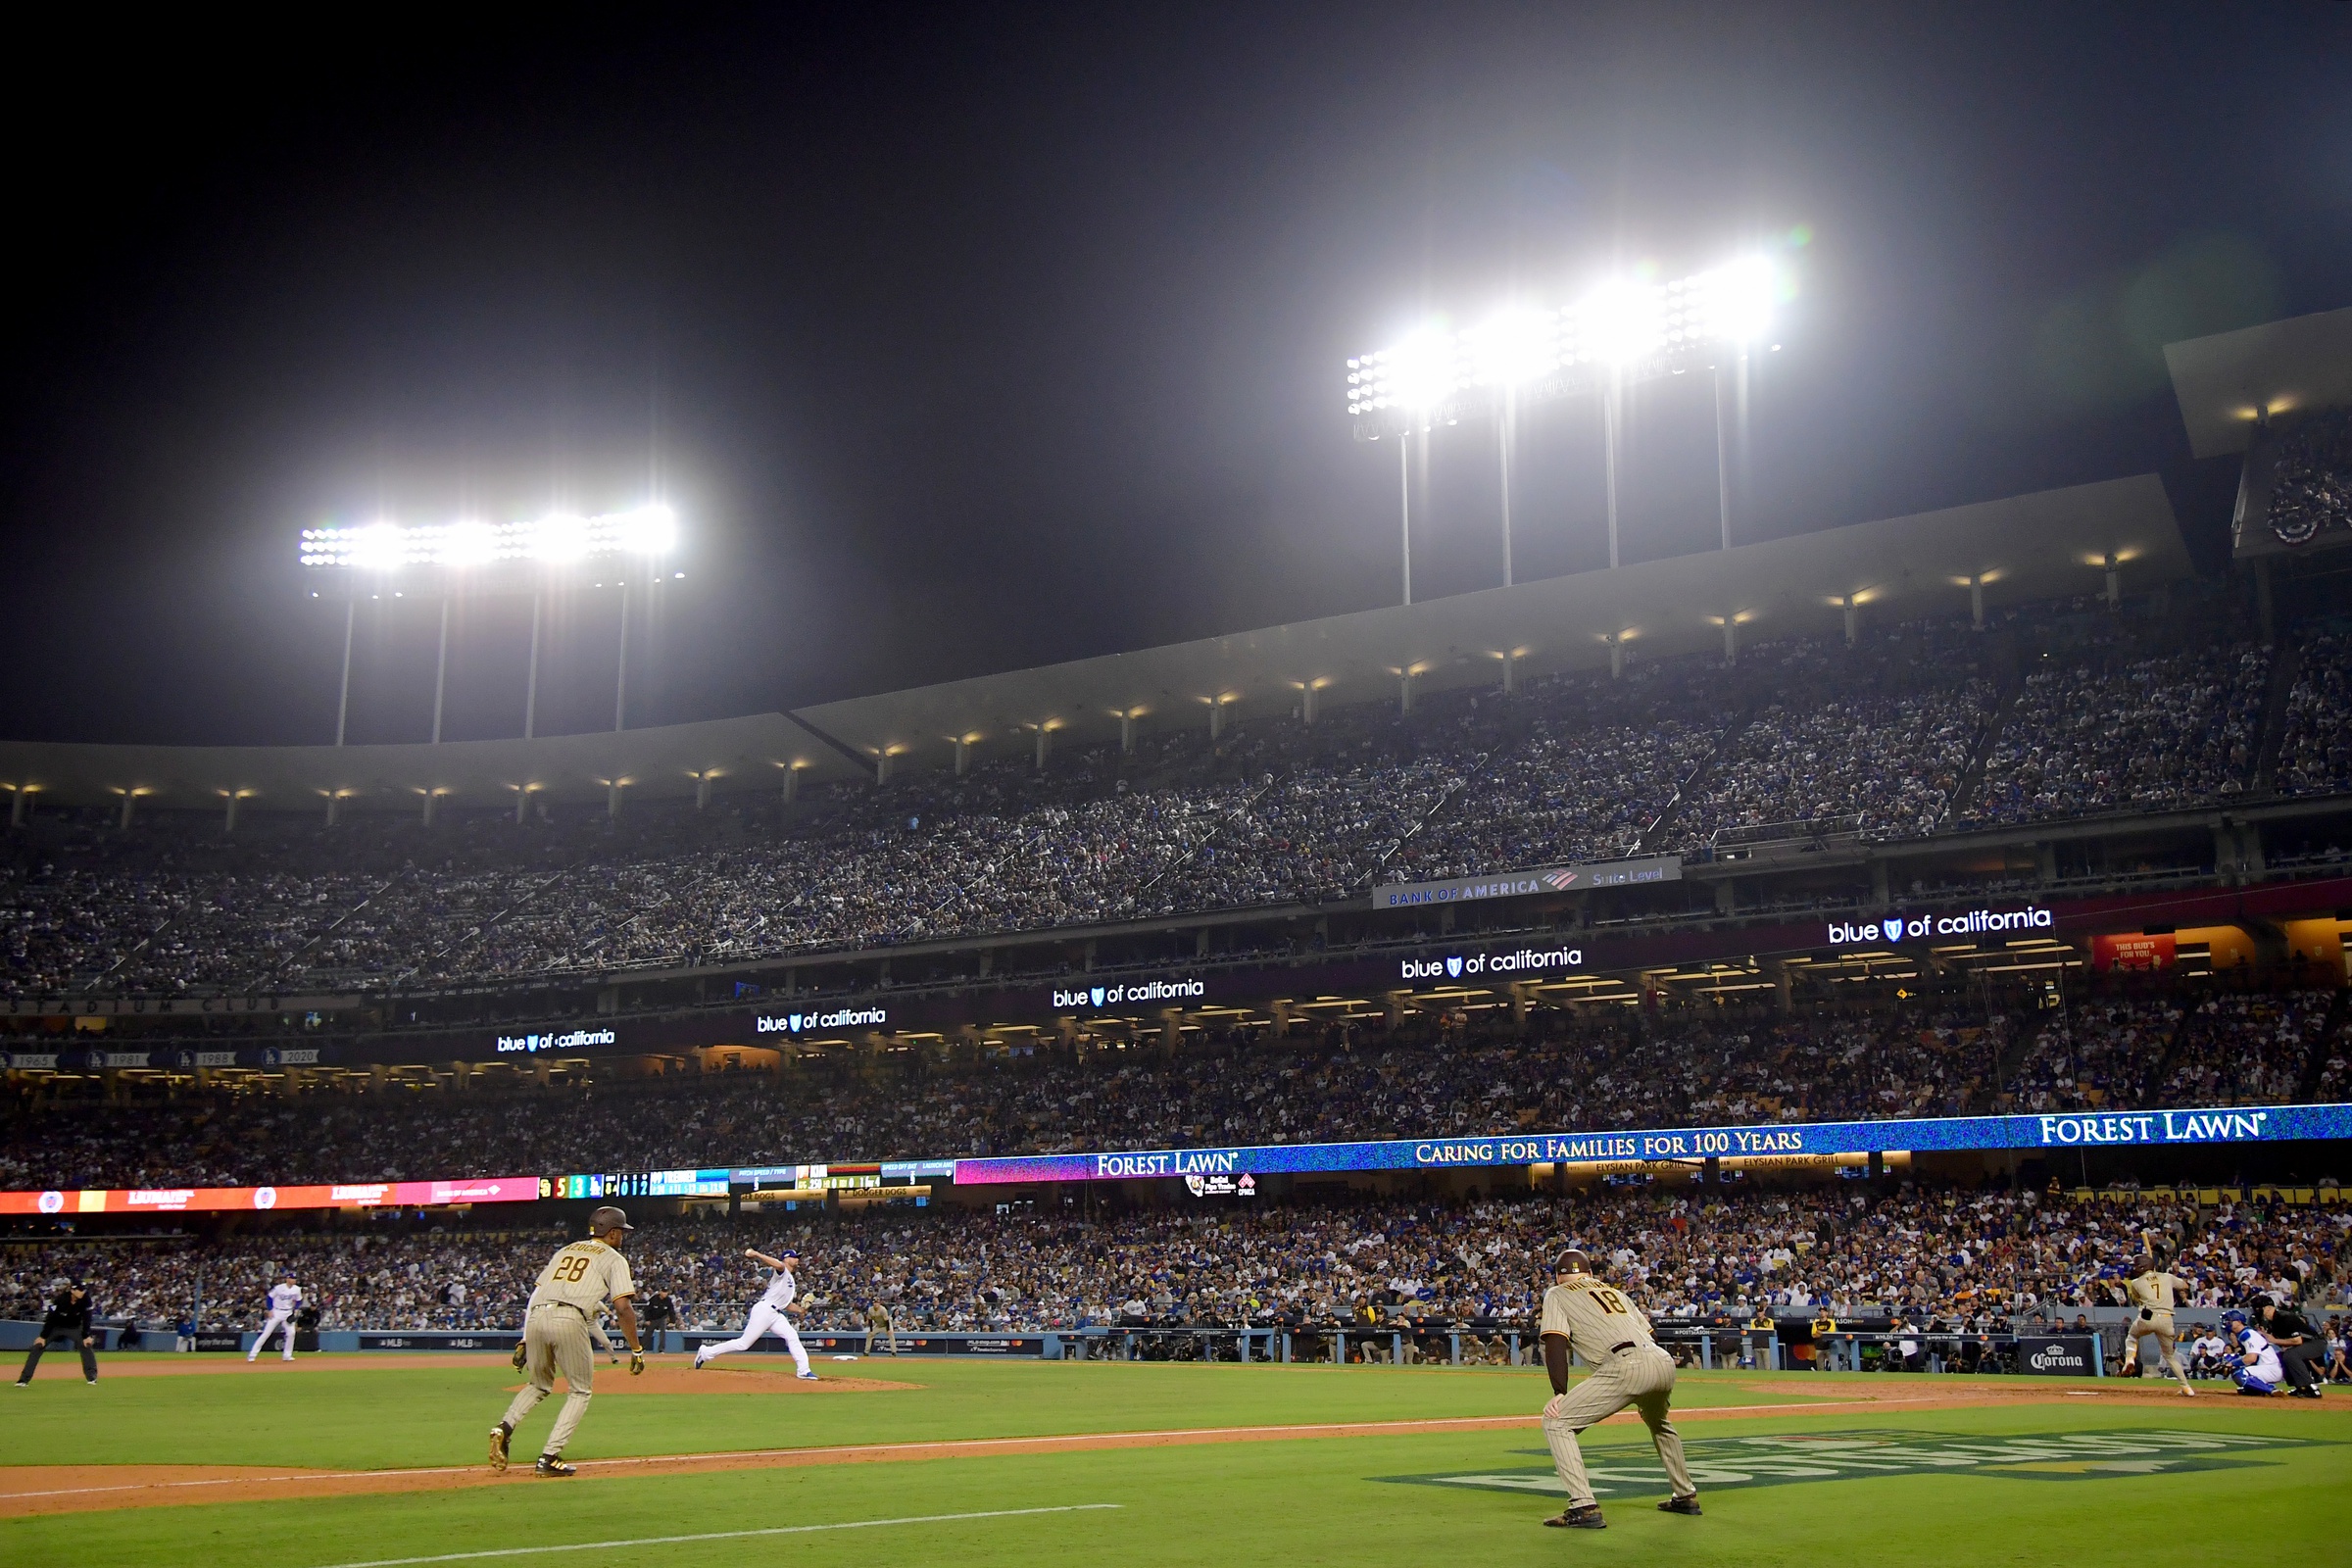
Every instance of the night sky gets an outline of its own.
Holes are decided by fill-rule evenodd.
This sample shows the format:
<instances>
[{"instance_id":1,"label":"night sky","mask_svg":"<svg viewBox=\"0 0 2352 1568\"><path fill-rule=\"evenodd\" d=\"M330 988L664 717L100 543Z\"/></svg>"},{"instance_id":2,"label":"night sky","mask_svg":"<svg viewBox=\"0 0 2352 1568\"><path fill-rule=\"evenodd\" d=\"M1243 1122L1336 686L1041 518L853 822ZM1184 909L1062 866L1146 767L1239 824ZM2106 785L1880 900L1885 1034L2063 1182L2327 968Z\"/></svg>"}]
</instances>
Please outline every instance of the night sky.
<instances>
[{"instance_id":1,"label":"night sky","mask_svg":"<svg viewBox=\"0 0 2352 1568\"><path fill-rule=\"evenodd\" d=\"M1394 449L1350 441L1343 364L1436 311L1469 320L1514 291L1558 302L1614 266L1691 271L1760 245L1787 259L1802 287L1757 375L1737 528L1750 539L2150 469L2208 499L2163 377L2162 342L2352 301L2352 5L2285 0L2260 6L1470 7L551 9L498 19L403 11L159 30L127 13L13 39L10 234L15 287L0 435L8 622L0 736L270 744L331 740L342 618L291 567L296 530L309 523L615 510L660 492L680 508L691 549L635 632L633 725L761 710L1374 606L1397 592ZM1690 376L1644 391L1628 413L1627 555L1702 549L1716 531L1708 389ZM1522 578L1587 568L1601 559L1598 414L1572 402L1527 421L1517 546ZM1415 569L1417 598L1499 581L1491 425L1439 432ZM352 739L422 740L429 726L435 602L362 607ZM449 735L518 734L528 605L488 597L457 605ZM558 605L542 695L542 732L610 725L616 596L588 591Z\"/></svg>"}]
</instances>

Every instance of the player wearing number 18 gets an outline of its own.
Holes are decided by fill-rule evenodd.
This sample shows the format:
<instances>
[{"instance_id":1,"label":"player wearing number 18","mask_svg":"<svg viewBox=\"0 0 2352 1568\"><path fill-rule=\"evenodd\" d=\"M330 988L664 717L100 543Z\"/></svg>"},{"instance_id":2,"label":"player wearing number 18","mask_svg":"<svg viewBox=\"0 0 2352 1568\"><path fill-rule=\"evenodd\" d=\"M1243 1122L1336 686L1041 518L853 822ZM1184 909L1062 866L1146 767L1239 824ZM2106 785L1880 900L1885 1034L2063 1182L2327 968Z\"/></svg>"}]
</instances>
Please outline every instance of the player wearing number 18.
<instances>
[{"instance_id":1,"label":"player wearing number 18","mask_svg":"<svg viewBox=\"0 0 2352 1568\"><path fill-rule=\"evenodd\" d=\"M630 1374L642 1374L645 1363L633 1308L634 1281L619 1247L631 1228L622 1209L606 1205L589 1216L589 1239L569 1244L556 1253L538 1279L528 1303L524 1332L526 1382L489 1437L489 1459L494 1470L507 1469L510 1444L515 1426L550 1394L559 1372L568 1385L568 1395L534 1469L541 1476L570 1476L576 1470L560 1457L581 1422L592 1394L594 1367L591 1327L602 1303L610 1298L630 1351Z\"/></svg>"},{"instance_id":2,"label":"player wearing number 18","mask_svg":"<svg viewBox=\"0 0 2352 1568\"><path fill-rule=\"evenodd\" d=\"M1570 1248L1558 1257L1555 1282L1544 1296L1540 1326L1545 1364L1554 1394L1544 1409L1543 1430L1569 1500L1565 1512L1544 1522L1551 1527L1594 1530L1606 1528L1584 1466L1576 1434L1630 1405L1636 1406L1647 1427L1673 1492L1660 1510L1692 1516L1702 1513L1678 1434L1671 1421L1671 1397L1677 1375L1673 1358L1653 1342L1646 1316L1619 1290L1592 1276L1585 1252ZM1571 1392L1568 1373L1572 1351L1591 1365L1590 1375Z\"/></svg>"}]
</instances>

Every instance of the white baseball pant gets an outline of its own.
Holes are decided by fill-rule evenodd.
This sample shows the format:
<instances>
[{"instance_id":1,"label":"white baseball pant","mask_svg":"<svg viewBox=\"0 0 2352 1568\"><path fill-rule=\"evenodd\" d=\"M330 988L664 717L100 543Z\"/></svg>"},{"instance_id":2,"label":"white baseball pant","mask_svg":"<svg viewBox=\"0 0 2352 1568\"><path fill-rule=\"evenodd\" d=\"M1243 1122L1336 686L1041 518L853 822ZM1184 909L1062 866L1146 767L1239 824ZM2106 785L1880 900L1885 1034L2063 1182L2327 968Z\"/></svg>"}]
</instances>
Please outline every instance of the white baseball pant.
<instances>
[{"instance_id":1,"label":"white baseball pant","mask_svg":"<svg viewBox=\"0 0 2352 1568\"><path fill-rule=\"evenodd\" d=\"M746 1327L738 1338L721 1344L707 1346L698 1353L698 1358L705 1362L723 1354L751 1349L766 1334L773 1332L783 1340L795 1362L797 1371L805 1374L810 1370L808 1358L793 1324L785 1313L762 1302L752 1305Z\"/></svg>"},{"instance_id":2,"label":"white baseball pant","mask_svg":"<svg viewBox=\"0 0 2352 1568\"><path fill-rule=\"evenodd\" d=\"M249 1363L256 1360L273 1333L283 1331L283 1359L291 1361L294 1354L294 1332L290 1313L272 1310L269 1315L248 1355Z\"/></svg>"}]
</instances>

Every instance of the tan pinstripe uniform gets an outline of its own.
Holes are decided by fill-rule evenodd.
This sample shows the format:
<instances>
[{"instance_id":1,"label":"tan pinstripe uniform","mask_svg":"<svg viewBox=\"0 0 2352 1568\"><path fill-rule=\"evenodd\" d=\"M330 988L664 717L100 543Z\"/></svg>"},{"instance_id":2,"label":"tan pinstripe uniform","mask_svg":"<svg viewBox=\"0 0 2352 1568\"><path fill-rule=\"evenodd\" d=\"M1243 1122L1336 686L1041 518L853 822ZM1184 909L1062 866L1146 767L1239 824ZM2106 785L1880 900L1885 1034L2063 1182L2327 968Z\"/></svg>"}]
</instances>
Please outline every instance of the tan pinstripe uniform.
<instances>
[{"instance_id":1,"label":"tan pinstripe uniform","mask_svg":"<svg viewBox=\"0 0 2352 1568\"><path fill-rule=\"evenodd\" d=\"M2126 1293L2132 1304L2140 1309L2129 1328L2131 1356L2137 1359L2141 1339L2152 1336L2157 1340L2164 1367L2185 1388L2190 1387L2177 1350L2177 1337L2173 1310L2178 1303L2178 1294L2186 1290L2188 1282L2153 1266L2126 1282Z\"/></svg>"},{"instance_id":2,"label":"tan pinstripe uniform","mask_svg":"<svg viewBox=\"0 0 2352 1568\"><path fill-rule=\"evenodd\" d=\"M559 1456L576 1432L593 1392L594 1358L590 1326L604 1302L633 1296L634 1284L625 1256L600 1240L575 1241L557 1252L538 1278L529 1301L524 1330L527 1381L509 1407L503 1421L511 1430L551 1393L559 1373L569 1387L567 1396L542 1452Z\"/></svg>"},{"instance_id":3,"label":"tan pinstripe uniform","mask_svg":"<svg viewBox=\"0 0 2352 1568\"><path fill-rule=\"evenodd\" d=\"M1697 1492L1686 1465L1682 1443L1669 1415L1677 1370L1671 1356L1654 1343L1646 1317L1623 1293L1589 1274L1576 1274L1545 1292L1540 1327L1544 1340L1560 1339L1592 1368L1588 1377L1545 1404L1542 1426L1572 1508L1594 1503L1575 1434L1630 1405L1639 1409L1677 1497L1692 1495Z\"/></svg>"}]
</instances>

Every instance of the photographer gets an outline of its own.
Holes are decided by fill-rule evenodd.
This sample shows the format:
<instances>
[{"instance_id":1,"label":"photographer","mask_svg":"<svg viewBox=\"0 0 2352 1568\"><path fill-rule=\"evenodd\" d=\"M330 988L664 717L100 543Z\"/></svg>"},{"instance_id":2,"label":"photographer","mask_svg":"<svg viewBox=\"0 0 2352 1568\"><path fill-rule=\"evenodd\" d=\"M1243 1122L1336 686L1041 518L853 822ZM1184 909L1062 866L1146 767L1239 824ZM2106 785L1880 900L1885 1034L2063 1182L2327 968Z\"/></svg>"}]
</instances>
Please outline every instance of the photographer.
<instances>
[{"instance_id":1,"label":"photographer","mask_svg":"<svg viewBox=\"0 0 2352 1568\"><path fill-rule=\"evenodd\" d=\"M52 1337L65 1337L78 1348L85 1381L94 1385L99 1375L94 1351L98 1338L90 1323L95 1306L83 1286L74 1282L58 1294L45 1313L39 1334L24 1362L16 1386L28 1387Z\"/></svg>"}]
</instances>

